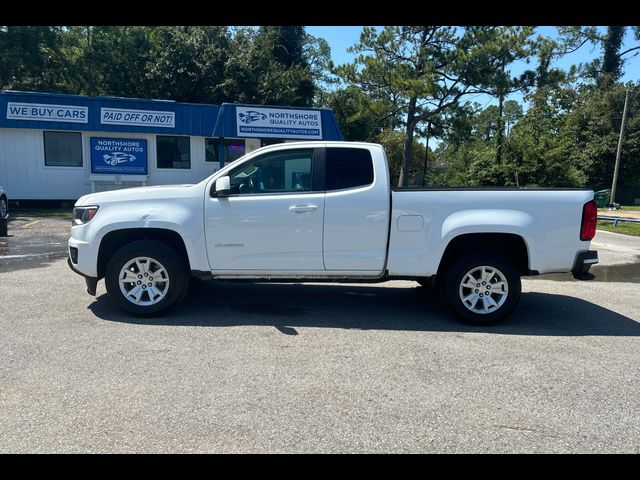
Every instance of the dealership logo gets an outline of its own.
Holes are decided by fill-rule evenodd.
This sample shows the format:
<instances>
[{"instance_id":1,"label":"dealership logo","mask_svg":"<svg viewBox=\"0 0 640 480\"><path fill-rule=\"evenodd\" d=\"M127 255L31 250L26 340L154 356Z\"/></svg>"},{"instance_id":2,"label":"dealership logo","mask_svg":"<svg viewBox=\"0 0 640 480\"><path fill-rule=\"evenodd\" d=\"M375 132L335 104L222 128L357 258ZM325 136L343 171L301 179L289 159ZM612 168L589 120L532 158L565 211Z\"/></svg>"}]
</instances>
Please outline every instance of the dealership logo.
<instances>
[{"instance_id":1,"label":"dealership logo","mask_svg":"<svg viewBox=\"0 0 640 480\"><path fill-rule=\"evenodd\" d=\"M136 160L136 156L122 152L111 152L111 153L103 155L103 159L106 163L110 165L115 166L121 163L132 162Z\"/></svg>"},{"instance_id":2,"label":"dealership logo","mask_svg":"<svg viewBox=\"0 0 640 480\"><path fill-rule=\"evenodd\" d=\"M250 124L255 121L263 120L267 119L267 115L256 111L248 111L245 113L239 113L239 117L240 121L246 124Z\"/></svg>"}]
</instances>

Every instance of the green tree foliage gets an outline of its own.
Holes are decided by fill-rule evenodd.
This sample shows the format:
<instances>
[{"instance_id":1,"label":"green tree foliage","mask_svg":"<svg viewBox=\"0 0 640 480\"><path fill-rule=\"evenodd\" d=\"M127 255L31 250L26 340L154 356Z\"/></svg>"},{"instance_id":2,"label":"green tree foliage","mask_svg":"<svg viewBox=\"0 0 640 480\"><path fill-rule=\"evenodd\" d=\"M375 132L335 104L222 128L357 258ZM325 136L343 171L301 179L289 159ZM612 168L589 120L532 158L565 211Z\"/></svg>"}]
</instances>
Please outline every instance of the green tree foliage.
<instances>
[{"instance_id":1,"label":"green tree foliage","mask_svg":"<svg viewBox=\"0 0 640 480\"><path fill-rule=\"evenodd\" d=\"M381 112L376 108L380 106L374 102L363 92L359 88L352 86L326 94L326 100L324 106L332 109L341 128L342 133L345 139L349 141L374 141L384 127L392 127L388 121L390 117L386 117L385 112Z\"/></svg>"},{"instance_id":2,"label":"green tree foliage","mask_svg":"<svg viewBox=\"0 0 640 480\"><path fill-rule=\"evenodd\" d=\"M228 101L235 101L260 104L307 106L312 106L315 92L312 64L307 60L307 55L312 56L313 65L317 68L317 62L322 62L322 56L326 54L327 45L319 43L311 36L307 35L302 27L287 27L265 26L258 29L244 28L237 31L231 45L232 55L225 67L225 79L222 86Z\"/></svg>"},{"instance_id":3,"label":"green tree foliage","mask_svg":"<svg viewBox=\"0 0 640 480\"><path fill-rule=\"evenodd\" d=\"M336 87L339 81L332 72L333 67L333 63L331 59L331 50L328 42L324 39L305 33L304 44L304 57L308 63L314 83L314 106L325 107L332 89Z\"/></svg>"},{"instance_id":4,"label":"green tree foliage","mask_svg":"<svg viewBox=\"0 0 640 480\"><path fill-rule=\"evenodd\" d=\"M71 92L72 88L70 84L71 74L68 61L62 51L63 43L61 35L62 27L32 26L1 26L0 31L0 87L4 89L10 89L32 91L48 91Z\"/></svg>"},{"instance_id":5,"label":"green tree foliage","mask_svg":"<svg viewBox=\"0 0 640 480\"><path fill-rule=\"evenodd\" d=\"M563 96L565 92L553 90L544 102L540 101L534 104L514 127L509 136L507 144L504 169L498 174L502 184L521 186L564 187L582 187L586 180L583 167L572 153L575 148L570 129L566 125L566 110L563 106Z\"/></svg>"},{"instance_id":6,"label":"green tree foliage","mask_svg":"<svg viewBox=\"0 0 640 480\"><path fill-rule=\"evenodd\" d=\"M605 34L596 27L573 26L559 28L561 50L562 54L571 53L578 50L586 44L590 44L601 49L602 55L590 62L576 66L575 71L596 81L598 85L605 88L620 78L624 72L624 62L630 58L630 53L640 51L640 44L633 45L623 50L622 43L625 35L630 27L635 41L640 41L640 27L608 26Z\"/></svg>"},{"instance_id":7,"label":"green tree foliage","mask_svg":"<svg viewBox=\"0 0 640 480\"><path fill-rule=\"evenodd\" d=\"M622 48L622 39L627 27L610 27L605 31L592 27L562 27L559 40L538 37L533 45L537 63L530 85L535 88L525 97L529 106L525 113L521 105L509 100L502 105L505 123L502 162L492 161L497 145L495 138L501 131L499 107L491 105L481 109L471 107L459 108L455 111L436 151L436 158L449 167L439 180L446 185L467 186L493 185L536 186L589 186L595 188L609 187L611 183L625 94L625 87L618 82L629 54L640 47L633 46ZM618 184L622 186L640 185L639 116L638 84L631 85L631 95ZM601 56L594 61L566 72L551 66L553 61L590 43L601 48Z\"/></svg>"},{"instance_id":8,"label":"green tree foliage","mask_svg":"<svg viewBox=\"0 0 640 480\"><path fill-rule=\"evenodd\" d=\"M151 49L149 53L144 81L151 96L155 98L169 98L177 101L190 102L218 103L226 99L220 87L224 77L224 68L229 56L229 40L226 27L157 27L151 33Z\"/></svg>"},{"instance_id":9,"label":"green tree foliage","mask_svg":"<svg viewBox=\"0 0 640 480\"><path fill-rule=\"evenodd\" d=\"M587 176L587 184L596 187L610 187L612 179L625 95L625 86L618 83L605 90L592 86L581 87L580 95L573 110L567 117L567 127L572 134L575 147L571 154L583 168ZM640 185L640 83L629 85L630 91L626 130L622 151L618 181L618 185Z\"/></svg>"},{"instance_id":10,"label":"green tree foliage","mask_svg":"<svg viewBox=\"0 0 640 480\"><path fill-rule=\"evenodd\" d=\"M261 74L264 88L259 92L265 104L301 106L308 106L312 105L315 89L311 68L304 54L306 41L310 39L306 34L303 27L297 26L265 26L260 28L256 40L259 64L263 67Z\"/></svg>"},{"instance_id":11,"label":"green tree foliage","mask_svg":"<svg viewBox=\"0 0 640 480\"><path fill-rule=\"evenodd\" d=\"M512 100L508 100L504 102L503 109L504 120L506 131L506 135L508 136L510 132L511 127L520 120L524 114L523 107L516 101Z\"/></svg>"},{"instance_id":12,"label":"green tree foliage","mask_svg":"<svg viewBox=\"0 0 640 480\"><path fill-rule=\"evenodd\" d=\"M602 72L608 81L614 81L619 79L622 74L622 60L620 54L625 28L621 26L609 26L608 29L607 34L604 39L603 46Z\"/></svg>"},{"instance_id":13,"label":"green tree foliage","mask_svg":"<svg viewBox=\"0 0 640 480\"><path fill-rule=\"evenodd\" d=\"M375 141L383 146L386 152L387 156L392 184L397 184L402 168L405 138L403 132L391 129L386 129L379 133L376 137ZM409 164L409 177L415 179L415 184L422 186L421 178L425 151L425 146L414 139L411 162Z\"/></svg>"},{"instance_id":14,"label":"green tree foliage","mask_svg":"<svg viewBox=\"0 0 640 480\"><path fill-rule=\"evenodd\" d=\"M336 71L347 83L358 86L376 102L403 122L405 139L399 185L406 185L409 178L409 165L413 155L414 136L418 125L457 107L463 96L472 93L484 92L493 89L500 92L508 91L512 82L505 67L519 55L513 55L531 32L527 27L467 27L411 26L396 27L388 26L379 32L373 28L364 28L359 41L351 50L358 55L353 63L341 66Z\"/></svg>"},{"instance_id":15,"label":"green tree foliage","mask_svg":"<svg viewBox=\"0 0 640 480\"><path fill-rule=\"evenodd\" d=\"M611 184L625 93L624 85L616 84L605 90L595 85L582 85L578 90L561 86L541 88L530 95L530 107L506 134L504 162L500 165L491 159L495 148L494 138L497 122L497 107L491 106L479 111L470 109L461 112L445 136L436 153L438 159L447 162L449 168L442 180L446 185L465 186L499 185L561 187L579 187L608 188ZM619 181L620 186L640 185L640 85L634 84L631 88L625 139L622 152Z\"/></svg>"},{"instance_id":16,"label":"green tree foliage","mask_svg":"<svg viewBox=\"0 0 640 480\"><path fill-rule=\"evenodd\" d=\"M150 59L152 42L150 28L133 26L115 27L108 26L90 27L71 27L63 33L65 49L74 74L72 85L75 92L88 95L109 95L127 97L145 97L152 96L147 80L148 63Z\"/></svg>"},{"instance_id":17,"label":"green tree foliage","mask_svg":"<svg viewBox=\"0 0 640 480\"><path fill-rule=\"evenodd\" d=\"M209 103L234 102L303 106L312 106L317 82L323 82L321 72L326 71L331 52L326 41L308 35L303 27L291 26L240 27L236 28L216 26L82 26L60 27L0 27L0 88L52 92L149 98L165 98L179 101Z\"/></svg>"},{"instance_id":18,"label":"green tree foliage","mask_svg":"<svg viewBox=\"0 0 640 480\"><path fill-rule=\"evenodd\" d=\"M435 149L429 152L428 185L474 186L490 185L610 187L612 178L626 86L620 83L628 59L640 53L640 27L559 27L557 38L534 36L532 27L477 27L395 26L382 29L364 28L358 44L351 48L357 58L350 64L333 67L327 41L307 34L301 26L232 27L209 26L0 26L0 89L171 99L179 101L219 103L226 102L304 106L324 106L332 108L347 140L381 142L387 150L392 177L396 184L420 183L425 164L425 146L417 140L427 137ZM640 185L640 82L631 83L627 125L620 166L619 186ZM588 46L600 53L595 60L563 70L554 66L557 59ZM470 102L473 94L490 94L494 104L479 105ZM517 60L533 64L519 77L510 72ZM516 90L526 94L522 104L507 97Z\"/></svg>"}]
</instances>

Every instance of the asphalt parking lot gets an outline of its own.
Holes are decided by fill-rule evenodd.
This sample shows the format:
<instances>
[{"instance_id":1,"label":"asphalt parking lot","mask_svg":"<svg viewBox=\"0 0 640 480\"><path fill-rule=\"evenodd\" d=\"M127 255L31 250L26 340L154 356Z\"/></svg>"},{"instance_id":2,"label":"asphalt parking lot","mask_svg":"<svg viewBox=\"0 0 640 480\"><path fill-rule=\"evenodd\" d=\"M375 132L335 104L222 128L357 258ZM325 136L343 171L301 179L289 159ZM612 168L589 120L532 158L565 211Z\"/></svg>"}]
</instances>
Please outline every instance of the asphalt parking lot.
<instances>
[{"instance_id":1,"label":"asphalt parking lot","mask_svg":"<svg viewBox=\"0 0 640 480\"><path fill-rule=\"evenodd\" d=\"M517 310L503 325L477 329L460 324L440 305L432 293L413 282L396 281L378 285L348 284L274 284L195 281L183 305L163 318L146 320L129 317L110 306L101 281L95 298L85 294L83 279L70 271L65 260L65 243L70 223L68 219L15 218L9 226L11 237L0 240L0 452L521 452L640 453L640 239L599 232L594 242L602 261L592 282L578 282L563 274L523 280L523 296Z\"/></svg>"}]
</instances>

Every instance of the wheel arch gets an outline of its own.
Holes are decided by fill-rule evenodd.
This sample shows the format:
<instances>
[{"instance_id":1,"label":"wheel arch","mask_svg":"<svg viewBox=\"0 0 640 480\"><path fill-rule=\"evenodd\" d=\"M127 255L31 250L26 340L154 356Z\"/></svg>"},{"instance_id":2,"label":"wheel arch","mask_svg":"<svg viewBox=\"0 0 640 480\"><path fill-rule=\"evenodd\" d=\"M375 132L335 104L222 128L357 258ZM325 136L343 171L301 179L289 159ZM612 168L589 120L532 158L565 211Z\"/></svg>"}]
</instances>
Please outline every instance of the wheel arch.
<instances>
[{"instance_id":1,"label":"wheel arch","mask_svg":"<svg viewBox=\"0 0 640 480\"><path fill-rule=\"evenodd\" d=\"M503 233L489 232L487 233L475 233L461 234L451 239L444 251L438 269L438 276L442 275L450 265L463 255L473 251L484 250L491 250L496 251L512 261L520 274L525 275L532 273L530 269L530 259L528 247L523 237L517 234L509 233Z\"/></svg>"},{"instance_id":2,"label":"wheel arch","mask_svg":"<svg viewBox=\"0 0 640 480\"><path fill-rule=\"evenodd\" d=\"M110 231L101 239L97 260L97 270L98 278L103 278L105 274L107 265L113 254L123 246L134 241L147 240L157 241L166 245L175 250L189 270L191 269L188 253L183 239L179 233L173 230L158 228L128 228Z\"/></svg>"}]
</instances>

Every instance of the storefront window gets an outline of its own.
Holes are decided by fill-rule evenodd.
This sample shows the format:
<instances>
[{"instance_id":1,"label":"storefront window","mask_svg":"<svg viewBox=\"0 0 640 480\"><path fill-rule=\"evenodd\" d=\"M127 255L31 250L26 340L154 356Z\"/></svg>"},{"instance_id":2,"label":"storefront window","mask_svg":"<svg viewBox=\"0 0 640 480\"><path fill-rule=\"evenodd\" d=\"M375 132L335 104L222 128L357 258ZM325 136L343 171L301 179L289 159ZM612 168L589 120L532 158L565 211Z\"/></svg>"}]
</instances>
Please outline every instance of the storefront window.
<instances>
[{"instance_id":1,"label":"storefront window","mask_svg":"<svg viewBox=\"0 0 640 480\"><path fill-rule=\"evenodd\" d=\"M44 141L45 163L46 166L83 167L82 150L82 137L81 133L73 132L60 132L44 131Z\"/></svg>"},{"instance_id":2,"label":"storefront window","mask_svg":"<svg viewBox=\"0 0 640 480\"><path fill-rule=\"evenodd\" d=\"M156 136L157 154L157 167L168 169L190 169L190 137L168 136Z\"/></svg>"},{"instance_id":3,"label":"storefront window","mask_svg":"<svg viewBox=\"0 0 640 480\"><path fill-rule=\"evenodd\" d=\"M219 140L212 138L205 138L205 162L219 162L219 155L218 151L219 147Z\"/></svg>"},{"instance_id":4,"label":"storefront window","mask_svg":"<svg viewBox=\"0 0 640 480\"><path fill-rule=\"evenodd\" d=\"M222 145L224 158L223 159L225 164L232 162L243 156L245 153L245 140L227 139L220 140L213 138L205 138L205 160L208 162L220 162L220 145Z\"/></svg>"},{"instance_id":5,"label":"storefront window","mask_svg":"<svg viewBox=\"0 0 640 480\"><path fill-rule=\"evenodd\" d=\"M228 140L223 140L225 155L225 163L229 163L234 161L241 157L245 154L245 140Z\"/></svg>"}]
</instances>

